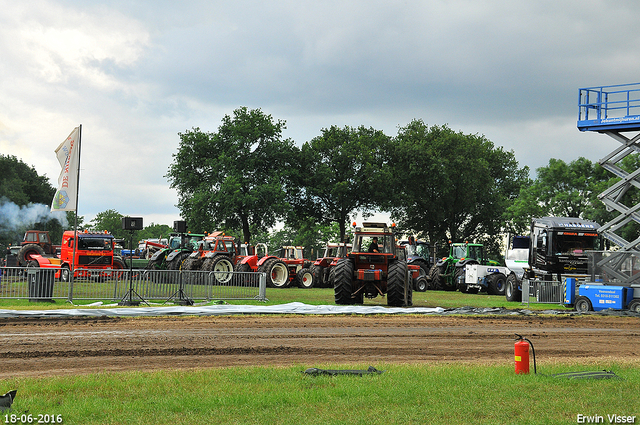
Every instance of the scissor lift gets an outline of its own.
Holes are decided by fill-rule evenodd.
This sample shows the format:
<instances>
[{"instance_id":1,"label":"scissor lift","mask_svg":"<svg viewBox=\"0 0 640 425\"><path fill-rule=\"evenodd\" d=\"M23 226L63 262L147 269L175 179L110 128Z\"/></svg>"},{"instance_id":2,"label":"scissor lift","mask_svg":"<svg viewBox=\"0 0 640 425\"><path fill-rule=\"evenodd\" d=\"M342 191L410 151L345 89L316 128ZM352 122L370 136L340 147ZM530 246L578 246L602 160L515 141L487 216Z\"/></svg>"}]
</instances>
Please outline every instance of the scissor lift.
<instances>
[{"instance_id":1,"label":"scissor lift","mask_svg":"<svg viewBox=\"0 0 640 425\"><path fill-rule=\"evenodd\" d=\"M640 258L640 237L629 242L617 232L631 222L640 223L640 203L633 205L626 205L623 201L623 196L632 188L640 189L640 168L630 172L624 170L619 164L624 158L633 153L640 153L640 82L632 84L579 88L579 114L577 126L580 131L593 131L609 135L621 145L599 161L601 166L618 177L619 181L597 196L610 212L614 210L619 213L617 217L601 226L599 231L604 237L618 245L619 249L592 261L591 267L592 281L602 281L605 285L610 278L609 285L620 285L634 288L636 300L640 295L639 274L640 270L637 265ZM630 306L637 312L638 304L635 300ZM632 272L628 271L630 263Z\"/></svg>"}]
</instances>

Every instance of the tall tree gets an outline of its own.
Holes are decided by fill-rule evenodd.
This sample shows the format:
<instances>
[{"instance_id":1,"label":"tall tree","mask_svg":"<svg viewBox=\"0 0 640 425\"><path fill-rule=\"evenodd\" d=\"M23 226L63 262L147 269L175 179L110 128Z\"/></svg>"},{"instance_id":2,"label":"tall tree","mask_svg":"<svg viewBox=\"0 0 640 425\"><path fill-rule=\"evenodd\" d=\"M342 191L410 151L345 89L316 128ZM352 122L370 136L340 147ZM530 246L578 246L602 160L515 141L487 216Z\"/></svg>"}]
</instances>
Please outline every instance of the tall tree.
<instances>
[{"instance_id":1,"label":"tall tree","mask_svg":"<svg viewBox=\"0 0 640 425\"><path fill-rule=\"evenodd\" d=\"M294 160L295 148L290 140L281 138L286 122L280 120L276 121L259 109L248 110L245 106L233 111L233 116L225 116L216 133L205 133L196 128L180 134L180 143L167 175L172 187L178 190L179 201L177 205L190 228L200 231L212 231L218 228L241 228L245 242L250 242L252 225L261 228L272 227L287 211L286 192L289 185L288 173Z\"/></svg>"},{"instance_id":2,"label":"tall tree","mask_svg":"<svg viewBox=\"0 0 640 425\"><path fill-rule=\"evenodd\" d=\"M53 241L60 241L65 221L65 214L61 212L51 213L49 207L55 193L55 189L50 183L48 178L44 175L39 175L34 167L28 165L21 160L14 156L7 156L0 154L0 245L7 246L20 241L25 230L33 229L38 230L48 230Z\"/></svg>"},{"instance_id":3,"label":"tall tree","mask_svg":"<svg viewBox=\"0 0 640 425\"><path fill-rule=\"evenodd\" d=\"M505 217L512 227L512 231L520 233L527 231L533 217L550 216L576 217L595 221L602 225L619 215L616 211L607 211L602 201L598 199L598 195L620 180L598 164L582 157L568 163L559 159L551 158L547 166L541 167L536 170L537 175L534 181L522 188L517 198L506 210ZM640 168L640 156L635 153L624 158L618 165L628 172L632 172ZM640 196L637 189L633 188L623 195L619 201L631 208L640 201ZM628 240L637 238L638 224L631 223L620 230L620 234Z\"/></svg>"},{"instance_id":4,"label":"tall tree","mask_svg":"<svg viewBox=\"0 0 640 425\"><path fill-rule=\"evenodd\" d=\"M390 144L390 138L381 131L361 126L357 128L333 126L327 129L322 129L322 134L316 137L302 146L300 163L304 165L299 171L297 182L301 189L291 201L296 205L297 214L315 217L319 222L327 224L338 223L340 239L344 239L347 225L352 215L361 210L366 215L372 209L380 209L388 189L388 182L385 178L384 165L384 153Z\"/></svg>"},{"instance_id":5,"label":"tall tree","mask_svg":"<svg viewBox=\"0 0 640 425\"><path fill-rule=\"evenodd\" d=\"M519 168L513 152L506 152L484 137L476 134L471 135L455 132L445 125L428 127L422 120L417 119L400 128L394 142L394 148L388 153L393 185L398 191L388 208L401 229L413 232L445 247L447 240L459 241L472 240L485 243L490 251L497 251L499 246L498 235L504 229L502 217L504 210L517 195L521 186L527 181L528 167Z\"/></svg>"}]
</instances>

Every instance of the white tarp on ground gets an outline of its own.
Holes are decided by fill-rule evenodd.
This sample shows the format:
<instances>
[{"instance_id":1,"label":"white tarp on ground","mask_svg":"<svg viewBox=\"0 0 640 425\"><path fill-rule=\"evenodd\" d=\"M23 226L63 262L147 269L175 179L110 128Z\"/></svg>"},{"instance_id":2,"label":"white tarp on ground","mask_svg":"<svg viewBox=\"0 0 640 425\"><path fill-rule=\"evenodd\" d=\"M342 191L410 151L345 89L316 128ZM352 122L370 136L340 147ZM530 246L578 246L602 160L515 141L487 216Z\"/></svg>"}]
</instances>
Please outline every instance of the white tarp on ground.
<instances>
[{"instance_id":1,"label":"white tarp on ground","mask_svg":"<svg viewBox=\"0 0 640 425\"><path fill-rule=\"evenodd\" d=\"M224 315L253 314L289 314L312 315L333 315L416 314L451 315L470 314L517 315L548 314L579 314L574 311L551 310L533 311L525 309L513 310L502 308L487 308L465 307L450 309L441 308L409 307L355 306L321 305L309 305L297 302L268 306L264 305L228 305L164 306L130 307L104 306L110 308L90 308L39 310L0 310L0 318L63 318L88 316L98 317L177 316L201 316ZM606 310L599 312L591 312L587 314L618 315L625 315L640 316L636 313L631 313L627 311L611 311Z\"/></svg>"}]
</instances>

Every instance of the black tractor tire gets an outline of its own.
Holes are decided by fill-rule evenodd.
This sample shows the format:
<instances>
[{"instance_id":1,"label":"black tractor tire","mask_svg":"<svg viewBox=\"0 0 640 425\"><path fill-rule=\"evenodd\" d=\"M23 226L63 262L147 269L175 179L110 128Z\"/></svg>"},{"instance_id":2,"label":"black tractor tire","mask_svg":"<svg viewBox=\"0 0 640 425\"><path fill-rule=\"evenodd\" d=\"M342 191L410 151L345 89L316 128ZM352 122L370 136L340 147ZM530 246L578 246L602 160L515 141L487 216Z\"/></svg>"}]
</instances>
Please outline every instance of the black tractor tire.
<instances>
[{"instance_id":1,"label":"black tractor tire","mask_svg":"<svg viewBox=\"0 0 640 425\"><path fill-rule=\"evenodd\" d=\"M40 245L34 244L26 244L20 248L17 254L18 266L27 266L32 259L31 255L37 255L44 256L45 254L44 249Z\"/></svg>"},{"instance_id":2,"label":"black tractor tire","mask_svg":"<svg viewBox=\"0 0 640 425\"><path fill-rule=\"evenodd\" d=\"M189 258L190 252L182 252L178 254L171 260L171 261L167 263L167 269L170 270L182 270L185 261Z\"/></svg>"},{"instance_id":3,"label":"black tractor tire","mask_svg":"<svg viewBox=\"0 0 640 425\"><path fill-rule=\"evenodd\" d=\"M505 295L507 281L507 277L502 273L497 273L487 277L487 284L488 282L487 293L490 295L497 295L501 296Z\"/></svg>"},{"instance_id":4,"label":"black tractor tire","mask_svg":"<svg viewBox=\"0 0 640 425\"><path fill-rule=\"evenodd\" d=\"M317 265L313 265L309 268L313 276L314 286L319 288L324 287L325 282L324 281L324 275L325 269L323 266Z\"/></svg>"},{"instance_id":5,"label":"black tractor tire","mask_svg":"<svg viewBox=\"0 0 640 425\"><path fill-rule=\"evenodd\" d=\"M408 270L407 263L399 259L398 261L390 262L388 266L387 287L387 305L397 307L412 305L412 285L407 283L407 279L406 278ZM406 300L405 297L405 285L406 287Z\"/></svg>"},{"instance_id":6,"label":"black tractor tire","mask_svg":"<svg viewBox=\"0 0 640 425\"><path fill-rule=\"evenodd\" d=\"M287 267L283 261L273 258L264 262L258 269L258 271L266 273L266 281L267 287L278 288L286 288L290 286L289 271Z\"/></svg>"},{"instance_id":7,"label":"black tractor tire","mask_svg":"<svg viewBox=\"0 0 640 425\"><path fill-rule=\"evenodd\" d=\"M248 273L252 271L249 264L243 263L238 262L234 267L234 281L236 285L242 286L252 281L251 277ZM257 282L257 279L254 281Z\"/></svg>"},{"instance_id":8,"label":"black tractor tire","mask_svg":"<svg viewBox=\"0 0 640 425\"><path fill-rule=\"evenodd\" d=\"M414 280L414 290L418 292L424 292L427 290L428 286L428 282L426 276L420 276Z\"/></svg>"},{"instance_id":9,"label":"black tractor tire","mask_svg":"<svg viewBox=\"0 0 640 425\"><path fill-rule=\"evenodd\" d=\"M203 264L203 260L200 258L194 258L188 257L184 262L182 269L191 271L196 270L201 270Z\"/></svg>"},{"instance_id":10,"label":"black tractor tire","mask_svg":"<svg viewBox=\"0 0 640 425\"><path fill-rule=\"evenodd\" d=\"M444 285L443 284L443 279L440 275L440 269L437 265L433 265L429 271L427 278L429 282L429 289L438 290L442 290Z\"/></svg>"},{"instance_id":11,"label":"black tractor tire","mask_svg":"<svg viewBox=\"0 0 640 425\"><path fill-rule=\"evenodd\" d=\"M356 300L352 295L353 293L353 279L354 263L349 259L345 258L338 261L337 265L331 270L334 275L334 293L335 303L339 305L350 305L355 304Z\"/></svg>"},{"instance_id":12,"label":"black tractor tire","mask_svg":"<svg viewBox=\"0 0 640 425\"><path fill-rule=\"evenodd\" d=\"M309 268L302 268L297 274L297 281L298 287L305 289L309 289L314 287L314 276L311 272Z\"/></svg>"},{"instance_id":13,"label":"black tractor tire","mask_svg":"<svg viewBox=\"0 0 640 425\"><path fill-rule=\"evenodd\" d=\"M234 267L232 260L226 255L217 255L211 259L205 259L204 265L206 271L212 272L214 281L216 285L228 285L232 282Z\"/></svg>"},{"instance_id":14,"label":"black tractor tire","mask_svg":"<svg viewBox=\"0 0 640 425\"><path fill-rule=\"evenodd\" d=\"M586 297L580 296L578 296L575 301L574 305L577 312L584 313L588 312L593 310L592 304L590 300Z\"/></svg>"},{"instance_id":15,"label":"black tractor tire","mask_svg":"<svg viewBox=\"0 0 640 425\"><path fill-rule=\"evenodd\" d=\"M505 294L506 300L512 302L520 302L522 299L522 292L518 288L520 284L519 280L515 274L511 273L506 279Z\"/></svg>"}]
</instances>

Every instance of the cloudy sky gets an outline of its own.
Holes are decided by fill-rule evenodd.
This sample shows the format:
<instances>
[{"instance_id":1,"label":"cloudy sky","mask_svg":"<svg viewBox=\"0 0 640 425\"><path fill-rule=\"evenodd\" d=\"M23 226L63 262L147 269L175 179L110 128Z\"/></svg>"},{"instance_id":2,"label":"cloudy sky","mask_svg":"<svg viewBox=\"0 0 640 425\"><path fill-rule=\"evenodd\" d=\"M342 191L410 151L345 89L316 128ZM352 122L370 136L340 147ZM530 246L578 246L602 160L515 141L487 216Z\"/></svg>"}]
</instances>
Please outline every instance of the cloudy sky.
<instances>
[{"instance_id":1,"label":"cloudy sky","mask_svg":"<svg viewBox=\"0 0 640 425\"><path fill-rule=\"evenodd\" d=\"M456 131L483 134L496 145L515 152L516 160L534 170L555 157L570 162L581 155L595 162L617 146L612 138L595 133L580 133L576 128L579 87L637 83L640 64L640 34L635 29L640 8L637 0L526 1L436 0L406 1L345 0L235 1L28 0L23 2L0 0L0 154L16 156L56 183L60 169L53 151L79 123L83 125L79 214L89 221L98 213L112 208L125 215L142 216L145 224L170 224L179 219L176 194L165 177L179 142L178 133L194 127L215 133L223 117L242 105L259 109L288 124L284 135L300 145L320 134L320 129L331 126L371 126L392 136L415 117L431 125L447 124Z\"/></svg>"}]
</instances>

